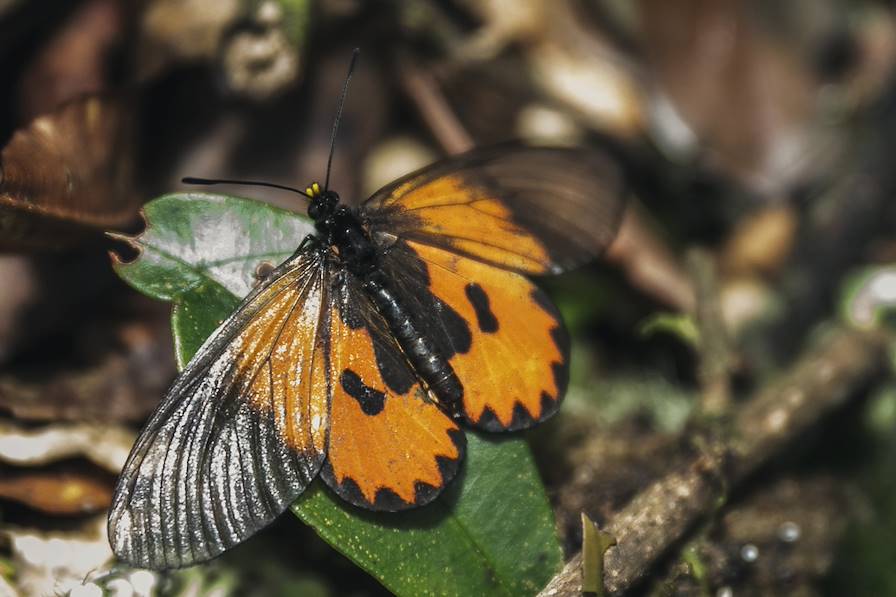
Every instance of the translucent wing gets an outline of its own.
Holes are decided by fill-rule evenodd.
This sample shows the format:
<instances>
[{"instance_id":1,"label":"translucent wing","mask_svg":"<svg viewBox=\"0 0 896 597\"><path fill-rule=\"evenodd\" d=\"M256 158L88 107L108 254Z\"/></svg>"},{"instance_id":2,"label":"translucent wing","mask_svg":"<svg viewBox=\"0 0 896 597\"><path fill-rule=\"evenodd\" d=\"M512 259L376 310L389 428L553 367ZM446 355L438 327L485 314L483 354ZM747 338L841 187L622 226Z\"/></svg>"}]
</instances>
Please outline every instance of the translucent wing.
<instances>
[{"instance_id":1,"label":"translucent wing","mask_svg":"<svg viewBox=\"0 0 896 597\"><path fill-rule=\"evenodd\" d=\"M377 192L360 207L376 242L384 246L396 237L444 249L504 268L531 274L555 273L578 265L596 256L612 241L619 224L623 205L624 184L620 166L608 153L585 149L536 147L514 144L478 150L444 160L398 180Z\"/></svg>"},{"instance_id":2,"label":"translucent wing","mask_svg":"<svg viewBox=\"0 0 896 597\"><path fill-rule=\"evenodd\" d=\"M140 435L120 476L109 517L109 537L117 557L136 566L159 569L190 565L214 557L264 527L289 506L318 472L325 454L328 408L326 361L318 338L326 328L326 309L329 276L324 255L315 249L298 253L277 269L199 349Z\"/></svg>"}]
</instances>

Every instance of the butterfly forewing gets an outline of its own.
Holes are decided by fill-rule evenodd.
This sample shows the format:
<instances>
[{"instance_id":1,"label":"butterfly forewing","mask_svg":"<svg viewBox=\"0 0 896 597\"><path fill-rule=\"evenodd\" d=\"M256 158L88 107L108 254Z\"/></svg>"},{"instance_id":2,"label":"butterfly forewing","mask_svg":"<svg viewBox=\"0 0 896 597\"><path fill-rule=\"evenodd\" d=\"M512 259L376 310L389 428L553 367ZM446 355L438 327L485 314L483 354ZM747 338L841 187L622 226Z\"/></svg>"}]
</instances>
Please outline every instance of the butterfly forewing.
<instances>
[{"instance_id":1,"label":"butterfly forewing","mask_svg":"<svg viewBox=\"0 0 896 597\"><path fill-rule=\"evenodd\" d=\"M581 264L597 256L613 240L622 213L624 188L622 172L609 154L592 150L536 147L514 144L506 144L447 159L400 179L377 192L362 205L362 213L374 237L396 237L428 244L512 270L530 274L555 273Z\"/></svg>"},{"instance_id":2,"label":"butterfly forewing","mask_svg":"<svg viewBox=\"0 0 896 597\"><path fill-rule=\"evenodd\" d=\"M316 475L323 461L326 442L329 391L325 359L318 337L326 323L330 274L323 253L304 250L276 270L200 348L141 434L125 466L116 489L109 520L109 536L117 557L141 567L172 568L207 560L250 536L284 511Z\"/></svg>"},{"instance_id":3,"label":"butterfly forewing","mask_svg":"<svg viewBox=\"0 0 896 597\"><path fill-rule=\"evenodd\" d=\"M377 510L399 510L424 504L432 500L455 475L463 454L464 436L456 423L442 412L423 388L388 329L386 323L360 287L359 281L346 272L336 276L333 293L336 298L329 336L332 395L328 454L321 476L338 495L356 505Z\"/></svg>"}]
</instances>

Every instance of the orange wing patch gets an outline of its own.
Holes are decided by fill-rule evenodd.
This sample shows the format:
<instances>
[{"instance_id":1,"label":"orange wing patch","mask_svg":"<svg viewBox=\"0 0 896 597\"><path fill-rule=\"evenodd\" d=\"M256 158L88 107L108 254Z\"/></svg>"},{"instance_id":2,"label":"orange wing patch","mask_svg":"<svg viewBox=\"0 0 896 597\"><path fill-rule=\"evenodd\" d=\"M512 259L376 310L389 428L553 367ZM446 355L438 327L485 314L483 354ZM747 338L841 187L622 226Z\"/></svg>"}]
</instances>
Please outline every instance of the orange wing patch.
<instances>
[{"instance_id":1,"label":"orange wing patch","mask_svg":"<svg viewBox=\"0 0 896 597\"><path fill-rule=\"evenodd\" d=\"M324 283L321 276L303 278L302 272L298 271L275 280L256 297L259 308L238 335L229 349L234 356L237 392L246 397L256 412L272 416L275 428L285 444L297 452L324 453L328 412L325 360L315 339L319 336Z\"/></svg>"},{"instance_id":2,"label":"orange wing patch","mask_svg":"<svg viewBox=\"0 0 896 597\"><path fill-rule=\"evenodd\" d=\"M555 411L568 383L568 338L558 313L543 293L524 276L423 244L407 243L428 265L431 292L460 314L469 324L473 342L468 352L455 354L449 362L464 386L463 407L465 416L473 424L491 431L521 429L545 418Z\"/></svg>"},{"instance_id":3,"label":"orange wing patch","mask_svg":"<svg viewBox=\"0 0 896 597\"><path fill-rule=\"evenodd\" d=\"M394 511L424 504L432 500L453 477L463 454L464 437L459 427L432 402L411 372L394 340L383 332L385 324L373 319L379 317L371 308L365 310L365 327L351 328L335 309L331 314L331 422L327 458L321 473L324 479L340 496L356 505L372 509ZM399 388L390 388L383 375L383 368L392 368L392 383ZM367 301L366 297L358 293L351 296L351 301ZM374 338L380 346L380 355L374 348Z\"/></svg>"},{"instance_id":4,"label":"orange wing patch","mask_svg":"<svg viewBox=\"0 0 896 597\"><path fill-rule=\"evenodd\" d=\"M499 198L491 196L483 189L472 185L455 175L446 175L417 186L418 181L413 179L396 188L389 202L400 205L403 213L414 218L414 228L400 235L409 239L421 233L435 236L458 252L504 267L535 274L549 272L552 260L543 244L525 229L513 222L510 210Z\"/></svg>"}]
</instances>

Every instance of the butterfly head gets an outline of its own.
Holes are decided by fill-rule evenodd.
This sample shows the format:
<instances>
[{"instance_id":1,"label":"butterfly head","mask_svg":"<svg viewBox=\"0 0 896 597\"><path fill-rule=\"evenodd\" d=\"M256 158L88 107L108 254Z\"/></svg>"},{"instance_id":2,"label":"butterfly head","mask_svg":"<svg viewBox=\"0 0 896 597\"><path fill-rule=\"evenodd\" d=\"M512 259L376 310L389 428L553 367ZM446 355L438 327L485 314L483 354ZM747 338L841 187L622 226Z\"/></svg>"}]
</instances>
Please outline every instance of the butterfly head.
<instances>
[{"instance_id":1,"label":"butterfly head","mask_svg":"<svg viewBox=\"0 0 896 597\"><path fill-rule=\"evenodd\" d=\"M305 188L305 194L309 197L308 216L318 223L332 216L335 212L339 204L339 197L336 192L328 190L322 190L319 184L316 182Z\"/></svg>"}]
</instances>

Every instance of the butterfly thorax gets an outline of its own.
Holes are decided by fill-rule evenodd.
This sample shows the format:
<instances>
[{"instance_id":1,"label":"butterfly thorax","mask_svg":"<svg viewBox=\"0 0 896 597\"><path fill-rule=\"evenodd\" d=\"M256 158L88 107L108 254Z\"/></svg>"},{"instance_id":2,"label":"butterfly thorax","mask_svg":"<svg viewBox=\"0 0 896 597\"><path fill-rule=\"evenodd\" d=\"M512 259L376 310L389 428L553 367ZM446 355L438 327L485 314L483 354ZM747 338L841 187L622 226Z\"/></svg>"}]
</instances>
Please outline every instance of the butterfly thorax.
<instances>
[{"instance_id":1,"label":"butterfly thorax","mask_svg":"<svg viewBox=\"0 0 896 597\"><path fill-rule=\"evenodd\" d=\"M320 240L328 246L336 248L346 268L361 279L366 279L377 271L376 254L375 248L357 213L350 208L340 203L338 195L332 191L323 191L313 197L308 209L308 214L314 221Z\"/></svg>"}]
</instances>

